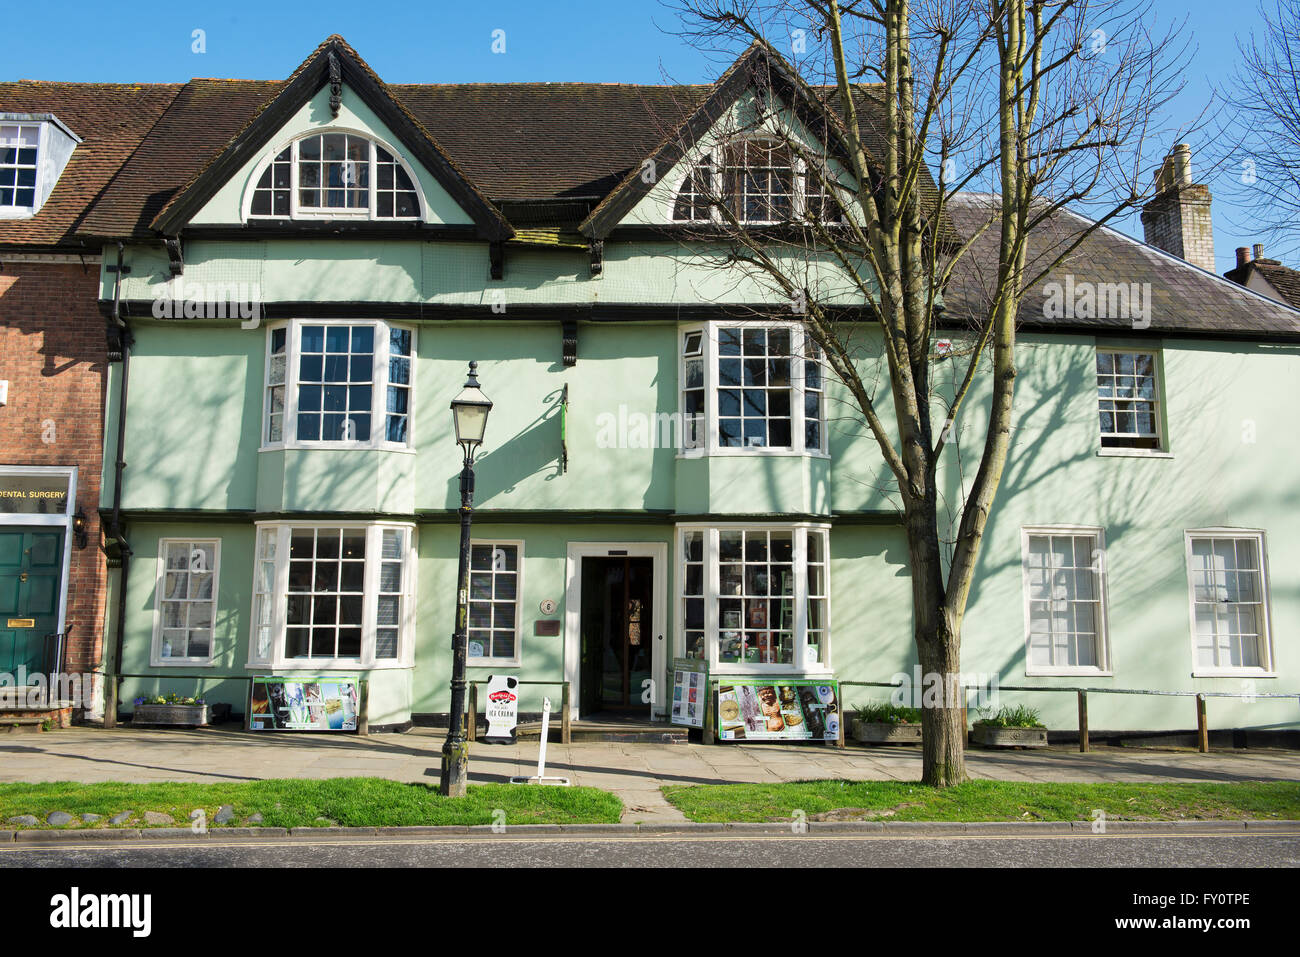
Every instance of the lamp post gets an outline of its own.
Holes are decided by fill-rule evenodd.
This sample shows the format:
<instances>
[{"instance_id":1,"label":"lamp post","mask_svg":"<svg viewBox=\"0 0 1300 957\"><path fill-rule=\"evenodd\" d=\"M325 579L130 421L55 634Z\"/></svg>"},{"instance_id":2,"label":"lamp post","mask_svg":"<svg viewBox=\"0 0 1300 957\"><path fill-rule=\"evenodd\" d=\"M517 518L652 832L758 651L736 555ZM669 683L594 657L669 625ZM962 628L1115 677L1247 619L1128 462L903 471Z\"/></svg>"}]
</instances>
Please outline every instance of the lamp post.
<instances>
[{"instance_id":1,"label":"lamp post","mask_svg":"<svg viewBox=\"0 0 1300 957\"><path fill-rule=\"evenodd\" d=\"M463 389L451 403L457 442L463 451L463 466L460 478L460 541L457 583L456 624L452 639L453 661L449 731L442 750L440 794L457 798L466 794L468 750L464 729L464 715L466 699L467 629L471 523L474 485L474 455L484 436L488 414L493 404L482 392L476 377L477 362L470 361L468 378Z\"/></svg>"}]
</instances>

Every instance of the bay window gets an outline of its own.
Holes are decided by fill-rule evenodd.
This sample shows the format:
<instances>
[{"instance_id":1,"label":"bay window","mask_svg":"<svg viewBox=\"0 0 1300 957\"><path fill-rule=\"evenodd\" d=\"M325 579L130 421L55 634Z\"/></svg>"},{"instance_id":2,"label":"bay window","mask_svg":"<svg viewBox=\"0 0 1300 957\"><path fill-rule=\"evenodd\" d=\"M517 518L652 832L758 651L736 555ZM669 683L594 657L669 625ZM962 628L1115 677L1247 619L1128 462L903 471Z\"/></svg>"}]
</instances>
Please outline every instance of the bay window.
<instances>
[{"instance_id":1,"label":"bay window","mask_svg":"<svg viewBox=\"0 0 1300 957\"><path fill-rule=\"evenodd\" d=\"M799 322L719 322L681 331L679 383L683 450L712 455L769 452L800 454L825 454L824 374L819 349Z\"/></svg>"},{"instance_id":2,"label":"bay window","mask_svg":"<svg viewBox=\"0 0 1300 957\"><path fill-rule=\"evenodd\" d=\"M263 447L408 448L414 331L382 322L295 321L269 328L264 407Z\"/></svg>"},{"instance_id":3,"label":"bay window","mask_svg":"<svg viewBox=\"0 0 1300 957\"><path fill-rule=\"evenodd\" d=\"M678 647L686 657L706 659L713 671L802 673L829 669L829 609L827 531L823 528L798 525L772 526L680 526L681 634Z\"/></svg>"},{"instance_id":4,"label":"bay window","mask_svg":"<svg viewBox=\"0 0 1300 957\"><path fill-rule=\"evenodd\" d=\"M379 666L409 661L414 568L413 527L381 524L350 525L264 524L258 526L254 572L254 597L249 663L282 667Z\"/></svg>"},{"instance_id":5,"label":"bay window","mask_svg":"<svg viewBox=\"0 0 1300 957\"><path fill-rule=\"evenodd\" d=\"M1193 638L1194 674L1267 674L1272 671L1267 604L1267 580L1265 572L1263 533L1231 530L1188 531L1186 539Z\"/></svg>"}]
</instances>

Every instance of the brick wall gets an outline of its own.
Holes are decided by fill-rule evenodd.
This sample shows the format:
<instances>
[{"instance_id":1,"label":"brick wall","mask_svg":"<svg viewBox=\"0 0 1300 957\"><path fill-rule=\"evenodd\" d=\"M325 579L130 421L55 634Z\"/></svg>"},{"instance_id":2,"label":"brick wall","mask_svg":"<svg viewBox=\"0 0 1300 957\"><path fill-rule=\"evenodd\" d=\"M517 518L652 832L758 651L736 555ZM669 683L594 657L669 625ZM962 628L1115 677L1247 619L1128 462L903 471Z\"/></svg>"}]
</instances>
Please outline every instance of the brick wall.
<instances>
[{"instance_id":1,"label":"brick wall","mask_svg":"<svg viewBox=\"0 0 1300 957\"><path fill-rule=\"evenodd\" d=\"M0 379L9 381L8 404L0 408L0 465L78 466L77 503L88 518L89 545L79 550L72 541L65 630L69 632L66 669L70 674L90 670L101 664L106 573L98 518L104 414L106 355L105 323L98 310L98 264L29 263L4 262L0 270Z\"/></svg>"}]
</instances>

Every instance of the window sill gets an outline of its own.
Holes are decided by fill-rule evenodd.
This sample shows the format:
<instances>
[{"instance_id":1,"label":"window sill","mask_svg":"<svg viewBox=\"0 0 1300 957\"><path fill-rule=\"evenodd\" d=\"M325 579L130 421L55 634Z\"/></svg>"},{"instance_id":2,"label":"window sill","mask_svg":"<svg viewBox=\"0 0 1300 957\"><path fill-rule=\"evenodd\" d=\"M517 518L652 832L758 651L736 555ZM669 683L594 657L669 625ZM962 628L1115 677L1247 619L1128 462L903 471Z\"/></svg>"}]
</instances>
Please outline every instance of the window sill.
<instances>
[{"instance_id":1,"label":"window sill","mask_svg":"<svg viewBox=\"0 0 1300 957\"><path fill-rule=\"evenodd\" d=\"M1125 448L1101 448L1096 451L1096 455L1100 457L1131 457L1138 458L1171 459L1175 456L1171 453L1166 451Z\"/></svg>"},{"instance_id":2,"label":"window sill","mask_svg":"<svg viewBox=\"0 0 1300 957\"><path fill-rule=\"evenodd\" d=\"M1274 679L1280 676L1274 671L1266 671L1262 669L1242 668L1232 669L1194 670L1191 675L1194 678L1232 678L1236 679L1247 678L1253 678Z\"/></svg>"},{"instance_id":3,"label":"window sill","mask_svg":"<svg viewBox=\"0 0 1300 957\"><path fill-rule=\"evenodd\" d=\"M1088 677L1111 678L1115 676L1113 671L1096 668L1074 668L1072 669L1038 669L1032 670L1026 669L1025 673L1026 677Z\"/></svg>"},{"instance_id":4,"label":"window sill","mask_svg":"<svg viewBox=\"0 0 1300 957\"><path fill-rule=\"evenodd\" d=\"M719 663L714 670L710 670L709 675L710 679L724 679L728 677L779 676L795 678L808 678L831 677L834 673L832 669L823 666L807 667L799 669L792 665L768 664L743 665L732 663Z\"/></svg>"},{"instance_id":5,"label":"window sill","mask_svg":"<svg viewBox=\"0 0 1300 957\"><path fill-rule=\"evenodd\" d=\"M466 666L470 668L507 668L516 669L522 667L521 659L493 659L471 658L467 660Z\"/></svg>"},{"instance_id":6,"label":"window sill","mask_svg":"<svg viewBox=\"0 0 1300 957\"><path fill-rule=\"evenodd\" d=\"M278 672L283 671L314 672L364 672L411 669L414 665L399 660L387 661L376 661L366 665L359 660L333 659L291 659L267 664L250 664L246 667Z\"/></svg>"},{"instance_id":7,"label":"window sill","mask_svg":"<svg viewBox=\"0 0 1300 957\"><path fill-rule=\"evenodd\" d=\"M258 452L309 451L378 451L408 454L416 454L417 450L409 446L385 445L354 445L332 444L278 444L276 445L265 445L259 448Z\"/></svg>"},{"instance_id":8,"label":"window sill","mask_svg":"<svg viewBox=\"0 0 1300 957\"><path fill-rule=\"evenodd\" d=\"M206 659L190 658L163 658L151 656L150 667L161 668L209 668L215 666L215 661L210 658Z\"/></svg>"},{"instance_id":9,"label":"window sill","mask_svg":"<svg viewBox=\"0 0 1300 957\"><path fill-rule=\"evenodd\" d=\"M773 449L753 447L722 447L711 450L698 450L680 451L676 454L678 459L696 459L718 457L724 458L737 457L777 457L831 459L830 454L825 452L810 452L785 449Z\"/></svg>"}]
</instances>

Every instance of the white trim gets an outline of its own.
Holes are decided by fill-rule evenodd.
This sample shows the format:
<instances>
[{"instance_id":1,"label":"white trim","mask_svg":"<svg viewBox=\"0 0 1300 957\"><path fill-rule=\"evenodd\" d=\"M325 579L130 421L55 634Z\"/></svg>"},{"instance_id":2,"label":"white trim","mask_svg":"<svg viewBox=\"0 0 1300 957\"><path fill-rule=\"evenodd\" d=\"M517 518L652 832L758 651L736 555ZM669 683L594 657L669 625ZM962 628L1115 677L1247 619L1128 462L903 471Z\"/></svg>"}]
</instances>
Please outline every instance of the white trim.
<instances>
[{"instance_id":1,"label":"white trim","mask_svg":"<svg viewBox=\"0 0 1300 957\"><path fill-rule=\"evenodd\" d=\"M570 685L570 715L575 721L578 717L581 699L581 560L588 557L649 558L653 559L653 620L656 624L652 647L651 666L652 686L656 691L651 707L652 718L666 715L666 667L668 662L666 642L659 639L668 635L667 622L668 605L667 584L669 547L666 542L569 542L567 546L563 655L564 678ZM611 555L612 550L622 554Z\"/></svg>"},{"instance_id":2,"label":"white trim","mask_svg":"<svg viewBox=\"0 0 1300 957\"><path fill-rule=\"evenodd\" d=\"M414 662L416 581L418 574L417 527L415 523L395 521L286 521L267 520L255 522L253 580L249 626L247 633L249 659L246 663L248 668L276 670L361 670L370 671L410 669ZM363 580L361 654L358 658L293 658L285 656L290 541L293 529L317 529L321 528L364 530L366 538L366 554ZM382 533L386 528L407 530L405 553L402 558L404 579L402 621L399 627L398 657L390 659L375 659L377 595ZM257 536L263 528L276 529L276 556L271 652L269 660L254 659L258 568Z\"/></svg>"},{"instance_id":3,"label":"white trim","mask_svg":"<svg viewBox=\"0 0 1300 957\"><path fill-rule=\"evenodd\" d=\"M0 118L0 125L13 125L19 127L36 127L38 131L38 138L33 185L33 203L29 205L7 204L0 204L0 220L26 219L35 216L41 207L41 192L44 180L43 172L44 160L48 155L50 147L49 129L51 120L41 119L5 120ZM15 191L19 188L15 180ZM75 143L81 142L76 138Z\"/></svg>"},{"instance_id":4,"label":"white trim","mask_svg":"<svg viewBox=\"0 0 1300 957\"><path fill-rule=\"evenodd\" d=\"M484 657L474 657L467 655L467 667L508 668L517 668L522 666L524 575L525 544L523 539L471 539L471 556L473 546L512 546L517 549L516 560L515 638L514 645L515 653L512 658ZM467 612L466 635L468 649L468 609L473 600L467 595ZM473 572L472 567L468 573L472 576Z\"/></svg>"},{"instance_id":5,"label":"white trim","mask_svg":"<svg viewBox=\"0 0 1300 957\"><path fill-rule=\"evenodd\" d=\"M704 531L704 620L705 658L710 674L745 675L828 675L833 673L831 605L832 601L830 539L830 524L815 522L724 522L681 522L674 526L675 546L677 550L674 629L673 655L680 658L686 654L684 600L684 573L685 557L681 550L682 532L689 531ZM772 531L793 531L792 566L794 574L793 621L792 625L795 659L792 663L761 663L719 662L718 655L721 629L718 619L718 602L720 598L720 533L724 530ZM819 651L820 662L811 663L806 660L807 638L807 534L811 531L821 533L825 552L823 559L825 615Z\"/></svg>"},{"instance_id":6,"label":"white trim","mask_svg":"<svg viewBox=\"0 0 1300 957\"><path fill-rule=\"evenodd\" d=\"M418 328L405 323L366 319L315 319L295 318L266 325L262 393L263 405L260 425L259 451L294 450L378 450L408 453L416 452L413 442L417 381ZM374 333L371 381L371 435L368 441L320 440L300 440L297 436L297 426L302 327L315 326L371 327ZM404 387L408 393L406 443L387 441L387 391L390 384L390 333L395 330L410 333L409 381ZM284 398L282 437L280 442L269 442L271 343L273 333L281 329L286 330Z\"/></svg>"},{"instance_id":7,"label":"white trim","mask_svg":"<svg viewBox=\"0 0 1300 957\"><path fill-rule=\"evenodd\" d=\"M241 221L264 220L328 221L333 220L396 222L417 222L423 220L428 204L418 176L401 151L372 132L346 126L327 126L300 133L286 143L282 141L257 164L245 185L240 207ZM366 208L343 208L313 207L299 208L299 144L310 137L336 133L351 135L367 140L369 144L369 163L368 204ZM419 207L418 215L411 217L387 216L379 217L376 212L377 168L376 145L388 152L405 172L413 185ZM290 151L290 211L288 215L255 215L251 213L252 198L265 171L287 147ZM328 189L323 186L306 188Z\"/></svg>"},{"instance_id":8,"label":"white trim","mask_svg":"<svg viewBox=\"0 0 1300 957\"><path fill-rule=\"evenodd\" d=\"M214 664L217 633L217 615L220 607L219 596L219 582L222 538L170 536L158 539L158 550L153 609L153 632L150 651L150 666L163 668L195 666L200 667L210 667ZM165 581L167 547L172 543L188 543L193 545L210 544L214 547L212 594L212 621L208 655L204 657L193 656L164 658L161 653L163 627L161 609L164 598L163 588Z\"/></svg>"},{"instance_id":9,"label":"white trim","mask_svg":"<svg viewBox=\"0 0 1300 957\"><path fill-rule=\"evenodd\" d=\"M1114 673L1110 644L1108 610L1108 576L1104 527L1099 526L1058 524L1054 525L1027 525L1021 527L1022 558L1021 563L1022 579L1021 583L1025 662L1025 675L1031 677L1072 676L1112 677ZM1062 665L1042 666L1033 664L1031 644L1032 639L1029 588L1029 540L1032 535L1090 535L1095 536L1094 559L1099 565L1096 571L1097 601L1098 605L1096 645L1097 666L1076 666Z\"/></svg>"},{"instance_id":10,"label":"white trim","mask_svg":"<svg viewBox=\"0 0 1300 957\"><path fill-rule=\"evenodd\" d=\"M1221 526L1184 530L1185 560L1190 633L1192 677L1271 678L1276 677L1271 626L1271 589L1269 580L1266 535L1264 529L1238 528ZM1198 653L1195 608L1195 594L1192 576L1192 542L1194 538L1227 539L1235 542L1242 539L1253 539L1258 547L1260 584L1262 591L1260 606L1263 619L1261 626L1261 667L1200 666Z\"/></svg>"}]
</instances>

